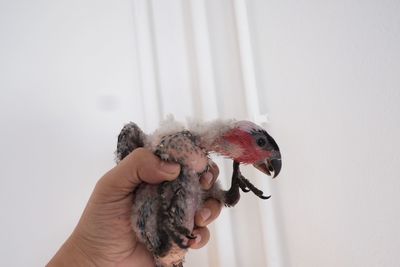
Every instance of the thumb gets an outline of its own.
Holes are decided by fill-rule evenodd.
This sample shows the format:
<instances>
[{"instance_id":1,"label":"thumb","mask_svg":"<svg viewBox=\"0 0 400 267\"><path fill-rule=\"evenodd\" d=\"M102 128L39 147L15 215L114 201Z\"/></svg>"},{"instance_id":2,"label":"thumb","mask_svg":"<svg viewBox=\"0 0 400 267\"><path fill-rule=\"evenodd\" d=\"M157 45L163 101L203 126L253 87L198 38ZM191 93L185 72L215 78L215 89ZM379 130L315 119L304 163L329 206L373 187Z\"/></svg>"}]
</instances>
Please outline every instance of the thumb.
<instances>
[{"instance_id":1,"label":"thumb","mask_svg":"<svg viewBox=\"0 0 400 267\"><path fill-rule=\"evenodd\" d=\"M166 181L174 180L179 174L180 170L180 165L176 163L170 163L163 161L148 150L143 148L138 148L132 152L101 178L96 186L101 192L103 196L109 198L110 201L125 197L131 193L142 182L154 184L160 183Z\"/></svg>"}]
</instances>

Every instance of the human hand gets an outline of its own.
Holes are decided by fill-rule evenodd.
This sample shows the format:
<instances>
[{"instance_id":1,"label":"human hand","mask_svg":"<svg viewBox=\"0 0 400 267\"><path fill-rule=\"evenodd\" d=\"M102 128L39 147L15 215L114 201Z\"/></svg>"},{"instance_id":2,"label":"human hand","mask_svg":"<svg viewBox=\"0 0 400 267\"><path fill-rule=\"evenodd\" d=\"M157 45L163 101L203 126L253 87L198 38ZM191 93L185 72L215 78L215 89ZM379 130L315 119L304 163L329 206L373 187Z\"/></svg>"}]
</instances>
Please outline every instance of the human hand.
<instances>
[{"instance_id":1,"label":"human hand","mask_svg":"<svg viewBox=\"0 0 400 267\"><path fill-rule=\"evenodd\" d=\"M47 266L107 266L154 267L154 262L151 253L138 240L131 227L131 216L133 201L133 191L142 182L155 184L176 179L180 171L180 165L162 161L149 150L141 148L135 150L117 165L103 176L97 183L78 224L71 235L52 259ZM205 246L209 240L210 234L207 225L217 218L222 206L217 200L211 199L205 202L202 209L196 213L194 234L196 239L190 241L190 248L197 249ZM204 174L200 179L200 183L203 189L210 189L218 175L219 171L216 165L212 164L210 171Z\"/></svg>"}]
</instances>

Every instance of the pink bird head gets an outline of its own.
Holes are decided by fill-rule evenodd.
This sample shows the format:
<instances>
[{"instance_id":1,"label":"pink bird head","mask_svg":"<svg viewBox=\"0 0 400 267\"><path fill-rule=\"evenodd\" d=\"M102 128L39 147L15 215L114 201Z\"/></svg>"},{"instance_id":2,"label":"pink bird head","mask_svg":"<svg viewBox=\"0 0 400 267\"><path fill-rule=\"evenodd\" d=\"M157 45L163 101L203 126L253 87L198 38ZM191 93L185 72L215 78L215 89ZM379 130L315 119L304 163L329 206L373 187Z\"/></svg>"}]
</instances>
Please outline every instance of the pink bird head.
<instances>
[{"instance_id":1,"label":"pink bird head","mask_svg":"<svg viewBox=\"0 0 400 267\"><path fill-rule=\"evenodd\" d=\"M273 172L273 178L275 178L279 173L281 169L281 156L279 148L274 139L261 127L249 121L239 121L234 123L234 126L229 130L223 133L221 137L213 144L217 147L216 152L233 159L234 161L245 164L253 164L258 169L269 176Z\"/></svg>"}]
</instances>

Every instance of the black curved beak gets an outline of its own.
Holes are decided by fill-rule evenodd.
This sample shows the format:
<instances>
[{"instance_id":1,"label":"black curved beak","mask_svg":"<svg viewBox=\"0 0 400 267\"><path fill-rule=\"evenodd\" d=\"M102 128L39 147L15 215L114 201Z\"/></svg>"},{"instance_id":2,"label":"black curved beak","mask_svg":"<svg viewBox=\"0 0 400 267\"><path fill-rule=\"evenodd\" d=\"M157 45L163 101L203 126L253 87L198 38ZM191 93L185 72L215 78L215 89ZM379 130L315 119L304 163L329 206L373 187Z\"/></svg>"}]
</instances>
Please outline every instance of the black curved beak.
<instances>
[{"instance_id":1,"label":"black curved beak","mask_svg":"<svg viewBox=\"0 0 400 267\"><path fill-rule=\"evenodd\" d=\"M280 155L270 159L266 159L260 162L253 165L256 168L269 176L271 176L271 173L273 173L272 179L273 178L277 177L280 172L282 164L281 159L280 153L277 153Z\"/></svg>"}]
</instances>

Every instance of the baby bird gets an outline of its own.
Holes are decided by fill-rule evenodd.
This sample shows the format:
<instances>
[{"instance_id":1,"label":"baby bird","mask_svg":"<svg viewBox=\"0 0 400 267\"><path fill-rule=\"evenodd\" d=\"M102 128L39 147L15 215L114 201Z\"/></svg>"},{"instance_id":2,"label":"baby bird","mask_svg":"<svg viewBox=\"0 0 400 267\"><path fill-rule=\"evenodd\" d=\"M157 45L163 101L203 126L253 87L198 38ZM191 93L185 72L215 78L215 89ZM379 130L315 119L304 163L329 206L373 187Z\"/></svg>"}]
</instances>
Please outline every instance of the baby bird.
<instances>
[{"instance_id":1,"label":"baby bird","mask_svg":"<svg viewBox=\"0 0 400 267\"><path fill-rule=\"evenodd\" d=\"M147 135L134 123L130 123L124 126L119 135L116 154L118 162L139 146L150 149L163 160L180 163L181 171L176 180L155 185L143 183L134 191L134 204L132 212L132 227L138 238L149 250L153 254L157 267L181 267L188 249L188 240L196 238L192 234L194 226L194 214L201 208L204 201L209 198L214 198L227 206L233 206L238 202L240 195L239 189L245 192L251 191L264 200L269 198L242 176L239 169L239 164L252 164L258 169L268 175L275 177L279 174L281 167L281 156L278 146L272 137L261 127L249 121L219 120L207 123L193 123L187 128L171 119L162 124L160 128L151 135ZM227 191L222 190L217 182L210 190L205 191L200 187L199 177L208 170L210 162L209 156L211 152L233 159L233 171L231 188Z\"/></svg>"}]
</instances>

